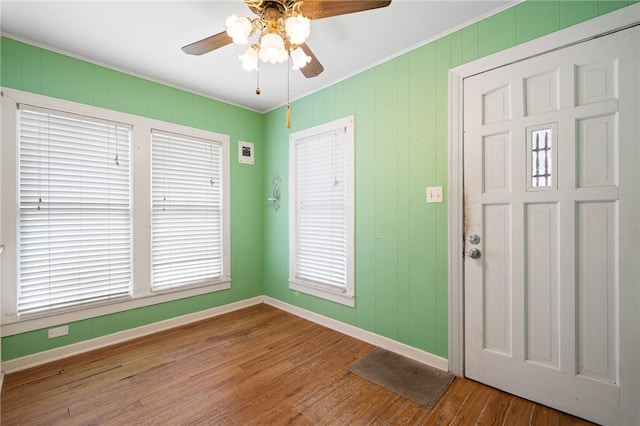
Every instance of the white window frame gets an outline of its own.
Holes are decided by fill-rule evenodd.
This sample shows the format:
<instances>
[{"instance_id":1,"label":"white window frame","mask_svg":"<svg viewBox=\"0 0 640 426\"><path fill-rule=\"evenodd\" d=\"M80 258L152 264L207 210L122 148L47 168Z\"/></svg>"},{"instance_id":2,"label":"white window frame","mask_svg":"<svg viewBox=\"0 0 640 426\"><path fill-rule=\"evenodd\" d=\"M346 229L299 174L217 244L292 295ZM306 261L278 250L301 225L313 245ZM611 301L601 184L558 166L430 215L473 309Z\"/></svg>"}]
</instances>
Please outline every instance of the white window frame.
<instances>
[{"instance_id":1,"label":"white window frame","mask_svg":"<svg viewBox=\"0 0 640 426\"><path fill-rule=\"evenodd\" d=\"M354 154L355 150L354 129L354 116L350 116L293 133L289 136L289 280L290 289L352 307L355 307L354 268L354 177ZM296 149L297 144L332 132L345 134L346 140L346 211L345 216L346 242L346 281L343 288L338 288L334 286L302 279L298 276L297 267L297 206L297 191L296 172L297 168Z\"/></svg>"},{"instance_id":2,"label":"white window frame","mask_svg":"<svg viewBox=\"0 0 640 426\"><path fill-rule=\"evenodd\" d=\"M224 261L224 241L222 229L224 223L223 176L223 146L219 141L200 138L153 129L151 135L152 204L151 235L152 292L174 291L179 288L217 284L225 272ZM185 148L182 156L176 147L181 145ZM220 240L216 239L213 235L220 235ZM180 263L176 263L176 258L182 259Z\"/></svg>"},{"instance_id":3,"label":"white window frame","mask_svg":"<svg viewBox=\"0 0 640 426\"><path fill-rule=\"evenodd\" d=\"M2 87L2 129L0 144L0 160L2 164L0 171L0 243L6 247L0 258L0 290L2 294L0 320L3 336L17 334L71 322L224 290L231 288L230 252L230 137L226 135L77 103ZM131 297L116 301L112 301L20 318L16 313L17 289L17 270L18 262L16 249L18 239L16 221L19 216L17 201L17 164L18 156L16 139L18 118L17 104L24 104L112 121L132 124L131 154L133 230L133 284ZM150 138L152 129L220 142L223 148L223 192L224 220L223 233L224 247L223 276L214 282L203 286L193 286L155 293L151 291L151 244L150 240L151 206L151 175Z\"/></svg>"},{"instance_id":4,"label":"white window frame","mask_svg":"<svg viewBox=\"0 0 640 426\"><path fill-rule=\"evenodd\" d=\"M131 192L130 156L131 125L23 104L19 104L19 131L16 136L18 146L19 168L17 180L18 200L18 279L20 291L17 310L21 316L40 315L63 309L71 309L130 297L132 283Z\"/></svg>"}]
</instances>

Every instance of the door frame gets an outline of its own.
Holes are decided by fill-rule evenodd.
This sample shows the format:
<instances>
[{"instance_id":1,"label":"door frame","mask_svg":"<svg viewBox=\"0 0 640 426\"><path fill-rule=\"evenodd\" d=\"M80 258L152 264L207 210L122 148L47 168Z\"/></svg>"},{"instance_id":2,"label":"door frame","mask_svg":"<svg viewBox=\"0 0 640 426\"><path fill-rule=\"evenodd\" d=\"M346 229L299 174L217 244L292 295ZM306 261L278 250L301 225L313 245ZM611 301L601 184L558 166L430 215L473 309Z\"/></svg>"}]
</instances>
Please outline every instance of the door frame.
<instances>
[{"instance_id":1,"label":"door frame","mask_svg":"<svg viewBox=\"0 0 640 426\"><path fill-rule=\"evenodd\" d=\"M607 14L505 50L490 55L449 70L448 173L448 198L449 284L449 343L448 352L449 370L456 375L464 376L464 261L463 256L464 246L464 189L463 170L464 166L463 137L463 104L464 98L463 87L464 79L484 72L579 43L629 27L640 22L640 2ZM640 391L637 385L635 389L625 389L626 399L621 391L621 419L640 418L640 406L628 396L640 395ZM640 382L640 368L636 367L625 372L625 376L635 376L635 383Z\"/></svg>"}]
</instances>

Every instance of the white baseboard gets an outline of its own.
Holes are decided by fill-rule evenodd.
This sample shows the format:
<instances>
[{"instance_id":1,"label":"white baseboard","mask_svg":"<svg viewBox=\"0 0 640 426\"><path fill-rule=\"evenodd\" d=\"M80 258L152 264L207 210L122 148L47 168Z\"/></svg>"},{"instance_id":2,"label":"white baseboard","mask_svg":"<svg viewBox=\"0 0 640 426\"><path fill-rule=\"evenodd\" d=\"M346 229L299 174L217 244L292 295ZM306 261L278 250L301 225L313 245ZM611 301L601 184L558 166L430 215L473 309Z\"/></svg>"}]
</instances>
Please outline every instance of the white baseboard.
<instances>
[{"instance_id":1,"label":"white baseboard","mask_svg":"<svg viewBox=\"0 0 640 426\"><path fill-rule=\"evenodd\" d=\"M267 296L260 296L206 310L162 321L69 345L2 362L2 372L0 372L0 389L1 391L4 374L9 374L58 360L137 338L227 313L258 304L264 303L360 340L443 370L448 372L448 360L443 358L385 337L336 320L289 304Z\"/></svg>"},{"instance_id":2,"label":"white baseboard","mask_svg":"<svg viewBox=\"0 0 640 426\"><path fill-rule=\"evenodd\" d=\"M334 330L371 344L388 350L442 370L448 371L448 359L438 356L379 335L319 314L295 306L267 296L263 296L264 303Z\"/></svg>"},{"instance_id":3,"label":"white baseboard","mask_svg":"<svg viewBox=\"0 0 640 426\"><path fill-rule=\"evenodd\" d=\"M84 341L22 357L2 362L2 369L3 373L9 374L90 351L177 327L262 303L263 297L259 296L225 305L157 322L143 326Z\"/></svg>"}]
</instances>

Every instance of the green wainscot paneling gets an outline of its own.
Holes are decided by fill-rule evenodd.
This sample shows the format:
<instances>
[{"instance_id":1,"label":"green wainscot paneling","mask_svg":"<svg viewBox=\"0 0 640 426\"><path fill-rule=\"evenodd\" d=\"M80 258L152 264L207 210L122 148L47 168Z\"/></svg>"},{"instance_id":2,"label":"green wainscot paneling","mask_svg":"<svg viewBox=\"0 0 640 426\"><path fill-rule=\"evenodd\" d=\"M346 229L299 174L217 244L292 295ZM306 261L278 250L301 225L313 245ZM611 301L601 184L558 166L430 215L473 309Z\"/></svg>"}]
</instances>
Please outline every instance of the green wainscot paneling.
<instances>
[{"instance_id":1,"label":"green wainscot paneling","mask_svg":"<svg viewBox=\"0 0 640 426\"><path fill-rule=\"evenodd\" d=\"M457 66L629 5L635 1L586 1L528 0L307 97L292 103L292 132L349 115L355 115L356 187L356 254L356 307L350 308L288 290L288 211L265 210L265 294L280 300L333 318L439 356L448 357L448 278L447 203L426 205L425 199L426 186L442 186L447 192L448 96L448 70ZM288 130L283 126L284 108L266 114L265 139L269 153L265 170L282 175L285 192L288 179ZM285 195L282 206L287 206Z\"/></svg>"},{"instance_id":2,"label":"green wainscot paneling","mask_svg":"<svg viewBox=\"0 0 640 426\"><path fill-rule=\"evenodd\" d=\"M427 205L424 201L426 186L442 186L447 191L447 73L448 69L635 3L631 1L581 0L529 0L292 103L292 129L286 130L284 107L263 115L6 38L1 39L0 78L4 86L231 135L232 285L231 290L71 323L69 336L48 340L44 329L2 338L2 359L12 359L161 320L263 294L446 358L448 345L447 258L447 202ZM288 290L288 133L349 115L355 115L356 153L356 308L351 308ZM256 143L256 166L238 165L235 144L240 140ZM277 213L266 199L272 188L271 180L277 172L281 178L281 208Z\"/></svg>"},{"instance_id":3,"label":"green wainscot paneling","mask_svg":"<svg viewBox=\"0 0 640 426\"><path fill-rule=\"evenodd\" d=\"M1 39L1 83L6 87L207 130L230 135L231 144L231 259L232 287L228 290L69 323L69 335L48 340L46 330L37 330L2 338L2 360L8 360L168 319L254 297L263 294L263 240L265 233L263 220L265 207L263 191L265 148L263 143L264 123L263 115L204 97L66 56L5 37ZM254 166L237 163L237 140L255 143L256 160Z\"/></svg>"}]
</instances>

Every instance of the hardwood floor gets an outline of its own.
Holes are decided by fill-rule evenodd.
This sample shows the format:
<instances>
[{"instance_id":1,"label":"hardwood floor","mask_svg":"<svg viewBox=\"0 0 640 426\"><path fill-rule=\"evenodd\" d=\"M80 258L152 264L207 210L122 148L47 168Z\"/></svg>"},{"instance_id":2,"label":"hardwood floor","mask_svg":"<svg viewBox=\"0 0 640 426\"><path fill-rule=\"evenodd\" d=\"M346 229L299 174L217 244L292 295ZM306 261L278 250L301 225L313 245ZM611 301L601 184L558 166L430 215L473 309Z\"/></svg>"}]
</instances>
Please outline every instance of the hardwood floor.
<instances>
[{"instance_id":1,"label":"hardwood floor","mask_svg":"<svg viewBox=\"0 0 640 426\"><path fill-rule=\"evenodd\" d=\"M462 378L456 378L433 410L425 408L345 370L347 366L370 351L373 346L266 305L258 305L239 311L6 376L1 397L1 425L84 425L88 424L137 425L180 425L184 424L237 425L272 424L320 425L473 424L498 425L585 425L590 423Z\"/></svg>"}]
</instances>

